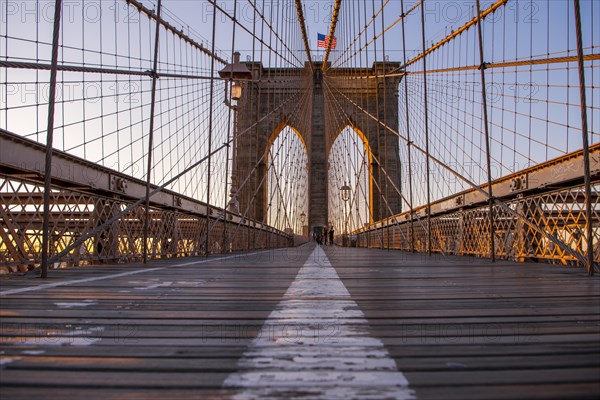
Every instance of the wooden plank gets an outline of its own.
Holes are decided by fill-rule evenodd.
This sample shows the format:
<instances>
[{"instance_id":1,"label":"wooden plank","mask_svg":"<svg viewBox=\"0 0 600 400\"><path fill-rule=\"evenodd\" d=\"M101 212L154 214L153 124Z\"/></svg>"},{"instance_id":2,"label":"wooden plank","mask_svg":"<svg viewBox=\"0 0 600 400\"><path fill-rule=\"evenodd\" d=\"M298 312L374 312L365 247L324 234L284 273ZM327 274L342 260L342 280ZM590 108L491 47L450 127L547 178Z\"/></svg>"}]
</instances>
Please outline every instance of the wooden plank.
<instances>
[{"instance_id":1,"label":"wooden plank","mask_svg":"<svg viewBox=\"0 0 600 400\"><path fill-rule=\"evenodd\" d=\"M422 388L418 391L420 398L435 400L469 400L487 398L492 398L500 400L510 399L535 400L560 400L567 399L596 400L600 391L600 383L561 384L529 385L472 385L461 387L439 385L435 387Z\"/></svg>"},{"instance_id":2,"label":"wooden plank","mask_svg":"<svg viewBox=\"0 0 600 400\"><path fill-rule=\"evenodd\" d=\"M210 356L201 353L194 357L177 357L173 355L166 357L143 357L138 354L127 356L105 356L98 354L91 356L59 355L54 354L52 357L20 354L20 362L13 365L10 369L52 371L119 371L208 372L219 372L236 371L238 367L236 353L226 357L222 354L214 354ZM584 354L534 354L524 358L512 355L501 355L481 357L477 356L465 356L461 355L452 357L435 355L428 357L397 357L396 362L399 369L408 373L412 372L475 371L479 370L490 371L502 371L528 369L534 370L541 369L576 368L600 368L600 352L589 352Z\"/></svg>"},{"instance_id":3,"label":"wooden plank","mask_svg":"<svg viewBox=\"0 0 600 400\"><path fill-rule=\"evenodd\" d=\"M214 400L231 400L233 396L234 392L230 390L198 388L193 389L169 388L155 388L149 389L139 388L135 389L135 395L132 396L132 389L128 388L122 389L105 387L75 388L61 388L29 387L26 391L21 387L5 387L1 389L1 393L11 400L48 400L49 398L56 399L85 399L89 400L98 399L102 400L115 399L155 400L176 399L203 400L209 399Z\"/></svg>"},{"instance_id":4,"label":"wooden plank","mask_svg":"<svg viewBox=\"0 0 600 400\"><path fill-rule=\"evenodd\" d=\"M78 398L161 398L182 396L188 398L230 398L234 392L220 388L226 376L241 369L238 362L252 340L262 331L265 319L279 302L312 249L311 245L294 251L273 251L262 257L235 258L176 267L193 259L162 260L147 266L104 266L53 271L50 283L109 276L137 269L165 268L142 273L20 293L0 298L0 357L5 360L0 378L0 396L8 398L41 398L67 396ZM551 398L598 398L600 394L600 278L587 278L582 270L555 266L501 262L494 265L472 258L432 258L392 251L326 247L327 256L365 317L371 334L381 341L420 399L467 399L496 397L506 399ZM30 275L0 277L0 291L47 284ZM293 355L297 343L283 331L295 321L282 316L272 330ZM320 343L323 357L334 357L340 344L333 341ZM298 305L297 310L310 309L312 299L290 299ZM349 318L346 326L363 327L365 323Z\"/></svg>"}]
</instances>

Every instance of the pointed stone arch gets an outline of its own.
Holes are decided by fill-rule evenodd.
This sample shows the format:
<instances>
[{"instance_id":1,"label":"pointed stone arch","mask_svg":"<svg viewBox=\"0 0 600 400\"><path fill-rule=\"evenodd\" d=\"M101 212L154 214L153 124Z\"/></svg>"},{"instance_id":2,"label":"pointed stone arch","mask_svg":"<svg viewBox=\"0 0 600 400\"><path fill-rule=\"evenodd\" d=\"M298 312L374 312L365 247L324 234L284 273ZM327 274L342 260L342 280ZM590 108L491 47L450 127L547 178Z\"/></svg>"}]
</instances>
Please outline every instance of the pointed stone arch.
<instances>
[{"instance_id":1,"label":"pointed stone arch","mask_svg":"<svg viewBox=\"0 0 600 400\"><path fill-rule=\"evenodd\" d=\"M361 141L368 161L368 168L367 172L368 176L368 206L369 216L372 222L374 214L373 203L374 205L374 193L375 185L373 181L373 153L367 136L361 131L359 127L354 124L348 119L345 124L340 125L340 127L336 129L335 133L332 138L330 147L327 149L328 159L329 161L331 154L331 150L341 134L346 128L350 128L358 137ZM332 167L328 161L328 168Z\"/></svg>"},{"instance_id":2,"label":"pointed stone arch","mask_svg":"<svg viewBox=\"0 0 600 400\"><path fill-rule=\"evenodd\" d=\"M366 84L346 77L353 73L351 68L340 71L330 70L326 79L333 79L340 83L339 88L346 97L339 105L342 115L347 116L347 121L332 121L332 117L325 112L327 99L324 87L320 64L315 62L313 71L307 64L304 68L265 68L258 62L246 62L253 75L253 79L243 83L243 97L238 103L238 119L237 132L243 132L237 139L237 157L233 166L240 209L247 216L266 223L266 185L262 185L267 171L266 155L270 146L284 127L289 125L302 140L308 155L309 210L307 223L310 228L328 225L328 160L332 133L326 131L326 124L339 124L339 129L334 135L338 135L345 126L351 126L369 145L371 177L374 182L370 204L374 221L401 212L400 196L394 186L400 190L399 140L377 121L369 118L352 103L365 105L365 110L392 130L398 130L398 110L397 87L401 77L368 80ZM400 69L400 63L374 63L372 68L356 69L356 75L375 75ZM299 98L309 99L300 105L293 102L280 102L275 109L269 101L283 93L288 97L293 93L300 93ZM239 188L242 181L246 182L243 188Z\"/></svg>"},{"instance_id":3,"label":"pointed stone arch","mask_svg":"<svg viewBox=\"0 0 600 400\"><path fill-rule=\"evenodd\" d=\"M267 144L264 151L265 152L264 156L266 157L270 148L286 127L289 127L296 135L300 140L304 147L307 155L308 155L308 148L305 140L302 134L287 117L286 119L282 119L280 123L276 125L268 139Z\"/></svg>"},{"instance_id":4,"label":"pointed stone arch","mask_svg":"<svg viewBox=\"0 0 600 400\"><path fill-rule=\"evenodd\" d=\"M281 121L275 128L269 137L267 143L264 153L263 159L268 161L265 164L264 173L267 179L260 190L262 190L265 200L263 203L263 213L266 222L268 222L269 207L269 203L271 196L271 191L272 189L269 185L268 179L269 175L269 153L273 147L276 141L286 130L287 127L300 142L307 160L303 166L308 176L308 150L303 136L298 129L296 129L287 118ZM294 210L287 210L290 211Z\"/></svg>"}]
</instances>

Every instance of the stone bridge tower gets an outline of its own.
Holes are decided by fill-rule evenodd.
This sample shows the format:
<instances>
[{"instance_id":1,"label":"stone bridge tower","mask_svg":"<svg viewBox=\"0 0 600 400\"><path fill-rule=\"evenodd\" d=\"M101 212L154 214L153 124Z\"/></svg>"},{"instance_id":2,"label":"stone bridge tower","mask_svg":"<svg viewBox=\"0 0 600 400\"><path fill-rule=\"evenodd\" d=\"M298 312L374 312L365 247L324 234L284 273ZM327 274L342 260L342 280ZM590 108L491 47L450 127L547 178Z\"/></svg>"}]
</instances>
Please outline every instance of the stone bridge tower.
<instances>
[{"instance_id":1,"label":"stone bridge tower","mask_svg":"<svg viewBox=\"0 0 600 400\"><path fill-rule=\"evenodd\" d=\"M306 64L304 68L265 68L258 62L246 62L253 76L252 82L244 83L244 94L238 103L236 157L233 172L240 212L260 221L266 221L268 202L266 179L267 169L267 153L274 140L284 127L289 126L296 132L306 146L308 158L309 203L308 222L309 229L328 224L328 162L330 149L336 138L346 126L350 126L366 139L372 156L370 182L372 193L370 208L375 221L400 212L401 208L400 196L394 187L401 189L398 137L377 122L376 118L394 131L398 131L398 85L401 78L397 76L382 78L373 77L399 71L400 64L392 62L375 63L372 68L356 69L330 69L323 76L320 63ZM335 108L340 111L334 115L327 114L331 102L335 102ZM374 78L363 79L367 75Z\"/></svg>"}]
</instances>

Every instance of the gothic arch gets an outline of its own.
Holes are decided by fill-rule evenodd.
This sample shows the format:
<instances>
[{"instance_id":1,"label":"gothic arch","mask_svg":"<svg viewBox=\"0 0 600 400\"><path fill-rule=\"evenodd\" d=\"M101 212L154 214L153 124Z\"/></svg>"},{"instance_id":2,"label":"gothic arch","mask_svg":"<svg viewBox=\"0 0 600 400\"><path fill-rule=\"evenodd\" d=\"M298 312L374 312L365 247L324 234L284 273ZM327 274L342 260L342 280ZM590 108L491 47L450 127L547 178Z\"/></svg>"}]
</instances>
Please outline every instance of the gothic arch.
<instances>
[{"instance_id":1,"label":"gothic arch","mask_svg":"<svg viewBox=\"0 0 600 400\"><path fill-rule=\"evenodd\" d=\"M350 128L358 137L361 141L367 158L368 170L368 190L369 194L368 205L370 219L372 215L373 217L374 191L373 158L373 153L367 137L361 129L350 121L349 120L338 128L332 138L331 145L327 152L328 156L328 161L331 154L331 149L338 139L340 135L346 128ZM329 162L328 165L330 168Z\"/></svg>"},{"instance_id":2,"label":"gothic arch","mask_svg":"<svg viewBox=\"0 0 600 400\"><path fill-rule=\"evenodd\" d=\"M320 72L320 64L314 64L314 71L307 67L295 69L277 68L264 68L260 63L246 62L253 75L253 80L244 83L244 95L238 102L238 117L237 132L243 132L237 139L237 155L234 165L237 188L236 194L242 211L249 217L262 222L266 221L265 212L268 200L263 183L267 172L267 156L270 147L284 128L288 125L302 141L308 156L308 171L309 201L308 224L310 229L314 226L322 226L328 224L328 164L332 133L326 127L330 124L340 126L333 136L337 136L348 125L368 145L369 167L372 180L370 191L372 214L374 221L401 212L401 199L394 187L400 188L400 172L398 139L374 119L374 117L395 131L398 127L398 113L397 86L400 78L386 79L384 87L374 79L365 87L363 82L346 78L352 70L338 71L331 69L326 78L335 80L344 96L338 104L340 113L353 121L336 120L336 116L327 113L328 96L323 83L324 77ZM400 63L375 63L368 73L375 74L400 68ZM295 97L304 99L301 105L284 101L295 93L307 94ZM356 74L365 74L365 69L357 69ZM357 109L356 104L364 105L364 110ZM281 99L275 104L271 104L274 98ZM373 118L368 117L362 111L368 112ZM389 145L381 146L386 140ZM245 184L240 188L242 180Z\"/></svg>"},{"instance_id":3,"label":"gothic arch","mask_svg":"<svg viewBox=\"0 0 600 400\"><path fill-rule=\"evenodd\" d=\"M269 153L276 141L287 128L291 131L300 142L306 156L306 161L308 162L308 150L304 138L298 129L297 129L290 123L289 119L283 119L273 130L267 141L263 157L265 161L263 169L263 174L267 177L261 189L265 200L262 205L263 207L263 213L266 223L269 219L269 204L271 196L271 191L272 189L269 185ZM308 164L303 166L308 176Z\"/></svg>"},{"instance_id":4,"label":"gothic arch","mask_svg":"<svg viewBox=\"0 0 600 400\"><path fill-rule=\"evenodd\" d=\"M280 121L273 130L267 141L266 146L264 150L264 159L267 159L268 153L271 147L275 141L280 135L286 127L289 127L296 135L302 143L307 155L309 154L305 139L298 129L292 124L290 120L286 118Z\"/></svg>"}]
</instances>

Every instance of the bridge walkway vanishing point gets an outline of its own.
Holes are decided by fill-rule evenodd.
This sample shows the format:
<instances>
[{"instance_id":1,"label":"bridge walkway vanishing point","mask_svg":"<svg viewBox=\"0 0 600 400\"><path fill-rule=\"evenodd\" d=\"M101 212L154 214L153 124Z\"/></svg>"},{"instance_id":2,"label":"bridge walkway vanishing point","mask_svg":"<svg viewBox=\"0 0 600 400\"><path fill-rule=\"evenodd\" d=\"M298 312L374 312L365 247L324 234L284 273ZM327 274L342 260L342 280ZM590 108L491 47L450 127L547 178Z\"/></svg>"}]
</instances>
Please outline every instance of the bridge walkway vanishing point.
<instances>
[{"instance_id":1,"label":"bridge walkway vanishing point","mask_svg":"<svg viewBox=\"0 0 600 400\"><path fill-rule=\"evenodd\" d=\"M0 1L0 274L23 272L37 268L42 276L60 267L113 264L288 247L326 228L333 228L339 244L515 261L534 261L584 267L590 275L600 272L600 48L598 0L342 1L229 1L227 7L216 1L132 0L93 1Z\"/></svg>"},{"instance_id":2,"label":"bridge walkway vanishing point","mask_svg":"<svg viewBox=\"0 0 600 400\"><path fill-rule=\"evenodd\" d=\"M218 399L291 398L314 399L472 399L598 398L600 394L600 278L582 279L582 269L500 261L494 264L478 258L429 256L394 251L318 246L311 243L299 247L224 256L155 261L147 265L120 265L55 270L46 281L29 274L0 276L0 300L2 304L0 391L1 399L213 398Z\"/></svg>"}]
</instances>

